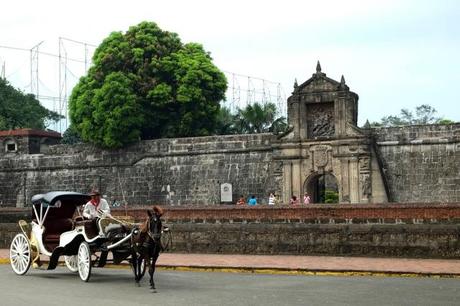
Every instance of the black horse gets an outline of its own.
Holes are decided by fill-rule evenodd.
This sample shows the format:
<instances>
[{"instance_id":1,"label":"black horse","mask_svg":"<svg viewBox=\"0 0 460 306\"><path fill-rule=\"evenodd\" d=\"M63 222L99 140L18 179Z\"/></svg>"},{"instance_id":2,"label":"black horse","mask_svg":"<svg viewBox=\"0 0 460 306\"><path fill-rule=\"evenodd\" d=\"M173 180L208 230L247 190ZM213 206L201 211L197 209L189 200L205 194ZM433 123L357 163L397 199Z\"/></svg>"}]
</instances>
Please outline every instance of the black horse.
<instances>
[{"instance_id":1,"label":"black horse","mask_svg":"<svg viewBox=\"0 0 460 306\"><path fill-rule=\"evenodd\" d=\"M132 264L135 276L135 281L138 286L140 286L140 280L143 276L145 272L145 268L149 267L150 283L150 288L155 292L155 284L153 280L153 275L155 271L155 265L161 251L163 251L163 247L161 243L162 230L163 230L161 218L163 211L159 206L154 206L152 211L148 210L148 219L142 223L138 231L134 231L131 241L131 248Z\"/></svg>"}]
</instances>

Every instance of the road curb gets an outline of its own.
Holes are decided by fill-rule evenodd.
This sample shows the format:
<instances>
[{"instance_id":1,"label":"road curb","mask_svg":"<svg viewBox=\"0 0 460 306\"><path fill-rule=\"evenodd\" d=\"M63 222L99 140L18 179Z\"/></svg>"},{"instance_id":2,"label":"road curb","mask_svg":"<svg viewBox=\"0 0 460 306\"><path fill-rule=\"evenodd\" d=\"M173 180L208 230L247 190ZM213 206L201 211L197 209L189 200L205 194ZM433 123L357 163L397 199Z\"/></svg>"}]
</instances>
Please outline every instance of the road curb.
<instances>
[{"instance_id":1,"label":"road curb","mask_svg":"<svg viewBox=\"0 0 460 306\"><path fill-rule=\"evenodd\" d=\"M206 266L156 265L157 270L170 271L195 272L209 272L232 273L261 274L284 275L322 276L361 276L384 277L411 277L442 278L460 278L460 274L450 273L434 273L418 272L382 271L371 271L333 270L335 271L320 269L298 269L276 268L234 267ZM104 267L114 269L131 269L128 264L108 264ZM4 258L0 258L0 264L8 264L10 263L9 259ZM60 265L64 265L64 263L60 261Z\"/></svg>"},{"instance_id":2,"label":"road curb","mask_svg":"<svg viewBox=\"0 0 460 306\"><path fill-rule=\"evenodd\" d=\"M368 276L391 277L421 277L444 278L460 278L460 274L444 273L424 273L391 271L387 272L377 271L363 271L341 270L333 270L335 271L319 269L298 269L276 268L264 268L242 267L220 267L206 266L208 267L200 266L167 266L159 265L158 268L164 270L199 272L215 272L238 273L263 274L295 275L316 276Z\"/></svg>"}]
</instances>

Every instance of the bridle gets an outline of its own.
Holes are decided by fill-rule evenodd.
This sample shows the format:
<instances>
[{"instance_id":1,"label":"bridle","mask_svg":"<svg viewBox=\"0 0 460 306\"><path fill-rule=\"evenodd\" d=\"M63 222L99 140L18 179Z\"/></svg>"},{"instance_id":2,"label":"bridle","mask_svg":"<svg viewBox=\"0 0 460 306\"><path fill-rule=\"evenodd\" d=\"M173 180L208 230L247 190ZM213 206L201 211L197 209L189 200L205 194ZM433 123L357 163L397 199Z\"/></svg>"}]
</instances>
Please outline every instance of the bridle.
<instances>
[{"instance_id":1,"label":"bridle","mask_svg":"<svg viewBox=\"0 0 460 306\"><path fill-rule=\"evenodd\" d=\"M147 232L148 235L154 242L158 242L161 238L161 229L162 228L158 229L158 222L160 227L161 227L161 221L157 215L155 214L151 216L148 221ZM154 230L158 231L156 232L152 232L151 229L152 218L154 218L153 222L154 221L156 225Z\"/></svg>"}]
</instances>

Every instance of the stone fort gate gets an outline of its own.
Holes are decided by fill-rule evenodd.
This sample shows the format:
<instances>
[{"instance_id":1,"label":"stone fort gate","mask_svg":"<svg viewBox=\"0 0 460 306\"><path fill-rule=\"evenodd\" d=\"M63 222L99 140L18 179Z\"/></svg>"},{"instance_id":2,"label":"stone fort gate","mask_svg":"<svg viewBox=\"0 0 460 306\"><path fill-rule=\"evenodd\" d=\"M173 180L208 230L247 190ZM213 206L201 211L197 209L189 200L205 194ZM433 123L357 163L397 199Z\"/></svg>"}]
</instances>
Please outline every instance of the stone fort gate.
<instances>
[{"instance_id":1,"label":"stone fort gate","mask_svg":"<svg viewBox=\"0 0 460 306\"><path fill-rule=\"evenodd\" d=\"M388 202L387 190L384 177L382 173L375 142L366 129L357 128L358 100L358 95L350 90L346 84L343 75L340 82L331 79L321 72L321 67L319 61L316 70L312 77L300 85L294 83L294 91L288 99L288 121L290 128L290 132L279 139L279 147L274 153L274 159L278 160L283 170L282 189L283 201L287 203L291 195L303 195L306 191L310 194L314 202L324 202L325 192L329 191L338 192L338 203L362 203L375 202L379 203Z\"/></svg>"},{"instance_id":2,"label":"stone fort gate","mask_svg":"<svg viewBox=\"0 0 460 306\"><path fill-rule=\"evenodd\" d=\"M445 125L438 124L383 128L357 128L358 95L350 91L342 76L340 83L325 76L318 62L316 71L311 78L300 85L295 84L293 93L287 100L289 129L282 136L270 133L145 140L119 150L104 150L89 144L67 145L55 145L58 135L35 131L21 130L0 132L0 185L0 207L27 206L32 195L53 190L72 190L86 193L95 186L102 190L110 201L122 199L131 205L159 204L170 205L213 205L221 203L221 184L232 183L232 202L242 195L254 195L264 204L272 191L282 196L282 203L287 203L292 195L301 196L305 192L311 193L313 202L366 203L405 202L460 202L460 123Z\"/></svg>"}]
</instances>

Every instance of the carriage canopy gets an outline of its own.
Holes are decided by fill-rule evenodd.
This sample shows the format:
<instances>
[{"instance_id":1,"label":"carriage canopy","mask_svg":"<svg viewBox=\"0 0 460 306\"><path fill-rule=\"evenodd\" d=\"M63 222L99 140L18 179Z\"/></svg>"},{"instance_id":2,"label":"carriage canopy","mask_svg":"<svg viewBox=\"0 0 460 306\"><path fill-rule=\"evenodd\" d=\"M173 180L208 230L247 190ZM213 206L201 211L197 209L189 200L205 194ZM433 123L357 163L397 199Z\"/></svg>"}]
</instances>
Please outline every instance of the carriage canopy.
<instances>
[{"instance_id":1,"label":"carriage canopy","mask_svg":"<svg viewBox=\"0 0 460 306\"><path fill-rule=\"evenodd\" d=\"M91 198L89 195L75 192L59 191L55 191L44 194L38 194L33 196L32 199L33 215L35 215L40 224L46 219L57 219L72 218L77 207L85 204Z\"/></svg>"}]
</instances>

